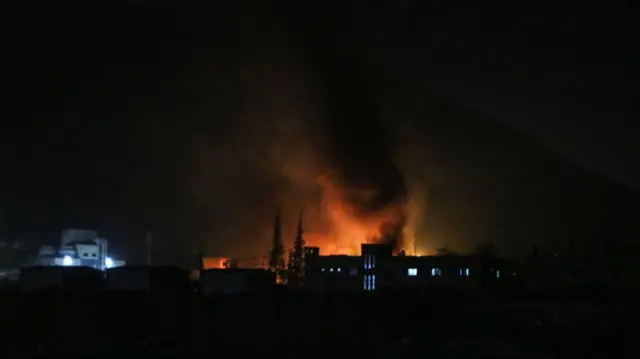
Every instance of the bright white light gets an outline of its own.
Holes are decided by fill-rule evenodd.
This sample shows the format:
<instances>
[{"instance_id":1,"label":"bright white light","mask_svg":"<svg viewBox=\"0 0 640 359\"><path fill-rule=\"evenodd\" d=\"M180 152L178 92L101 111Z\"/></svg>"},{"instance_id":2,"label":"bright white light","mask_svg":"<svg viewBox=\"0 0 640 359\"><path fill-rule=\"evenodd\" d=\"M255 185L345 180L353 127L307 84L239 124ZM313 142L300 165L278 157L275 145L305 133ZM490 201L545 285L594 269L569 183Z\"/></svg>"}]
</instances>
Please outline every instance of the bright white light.
<instances>
[{"instance_id":1,"label":"bright white light","mask_svg":"<svg viewBox=\"0 0 640 359\"><path fill-rule=\"evenodd\" d=\"M69 255L65 255L63 259L63 265L66 266L71 266L73 264L73 260Z\"/></svg>"},{"instance_id":2,"label":"bright white light","mask_svg":"<svg viewBox=\"0 0 640 359\"><path fill-rule=\"evenodd\" d=\"M417 268L409 268L408 271L408 276L417 276Z\"/></svg>"},{"instance_id":3,"label":"bright white light","mask_svg":"<svg viewBox=\"0 0 640 359\"><path fill-rule=\"evenodd\" d=\"M110 268L113 267L113 261L110 257L106 257L105 260L105 264L106 268Z\"/></svg>"}]
</instances>

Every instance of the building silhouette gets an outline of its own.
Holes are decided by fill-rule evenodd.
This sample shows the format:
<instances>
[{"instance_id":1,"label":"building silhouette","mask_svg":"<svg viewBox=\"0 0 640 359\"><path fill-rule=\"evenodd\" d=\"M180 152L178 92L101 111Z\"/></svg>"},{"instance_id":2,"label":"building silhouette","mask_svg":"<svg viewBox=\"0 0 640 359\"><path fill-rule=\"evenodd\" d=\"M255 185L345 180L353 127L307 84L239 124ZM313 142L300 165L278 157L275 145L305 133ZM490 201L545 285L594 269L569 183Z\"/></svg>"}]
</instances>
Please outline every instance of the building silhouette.
<instances>
[{"instance_id":1,"label":"building silhouette","mask_svg":"<svg viewBox=\"0 0 640 359\"><path fill-rule=\"evenodd\" d=\"M493 286L497 282L513 274L507 270L507 264L505 260L474 255L436 256L394 256L392 244L361 244L361 256L332 255L326 256L320 255L320 249L316 247L305 247L305 284L308 289L318 291L344 291L355 292L364 291L371 292L389 290L418 289L423 290L433 289L474 290Z\"/></svg>"}]
</instances>

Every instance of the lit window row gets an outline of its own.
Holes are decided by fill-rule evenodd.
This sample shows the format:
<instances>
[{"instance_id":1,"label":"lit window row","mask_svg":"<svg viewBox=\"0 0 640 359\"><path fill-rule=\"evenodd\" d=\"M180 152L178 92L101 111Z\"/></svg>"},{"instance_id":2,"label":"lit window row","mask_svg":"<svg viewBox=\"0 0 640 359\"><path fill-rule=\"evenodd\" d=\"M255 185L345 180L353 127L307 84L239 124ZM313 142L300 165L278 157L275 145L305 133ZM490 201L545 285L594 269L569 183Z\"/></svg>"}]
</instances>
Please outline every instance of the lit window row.
<instances>
[{"instance_id":1,"label":"lit window row","mask_svg":"<svg viewBox=\"0 0 640 359\"><path fill-rule=\"evenodd\" d=\"M496 270L495 273L496 278L498 278L499 280L500 276L500 270ZM494 272L494 269L492 268L491 267L490 272ZM512 274L515 275L515 273Z\"/></svg>"},{"instance_id":2,"label":"lit window row","mask_svg":"<svg viewBox=\"0 0 640 359\"><path fill-rule=\"evenodd\" d=\"M329 269L321 268L322 272L328 271L331 272L341 272L342 270L342 268L327 268Z\"/></svg>"},{"instance_id":3,"label":"lit window row","mask_svg":"<svg viewBox=\"0 0 640 359\"><path fill-rule=\"evenodd\" d=\"M365 254L364 259L364 269L371 269L375 268L376 262L376 258L374 254Z\"/></svg>"},{"instance_id":4,"label":"lit window row","mask_svg":"<svg viewBox=\"0 0 640 359\"><path fill-rule=\"evenodd\" d=\"M408 268L407 273L408 276L417 276L418 274L418 269L416 268ZM442 270L438 268L432 268L431 271L431 276L438 276L442 275Z\"/></svg>"},{"instance_id":5,"label":"lit window row","mask_svg":"<svg viewBox=\"0 0 640 359\"><path fill-rule=\"evenodd\" d=\"M321 271L324 272L335 272L339 273L342 272L342 268L321 268ZM350 268L349 270L349 274L352 276L354 276L358 274L358 269L356 268Z\"/></svg>"},{"instance_id":6,"label":"lit window row","mask_svg":"<svg viewBox=\"0 0 640 359\"><path fill-rule=\"evenodd\" d=\"M431 271L431 276L435 277L438 276L442 276L443 272L441 268L432 268ZM459 270L459 275L468 277L470 274L470 269L468 268L463 268ZM407 271L407 275L410 276L417 276L418 274L418 269L416 268L409 268Z\"/></svg>"},{"instance_id":7,"label":"lit window row","mask_svg":"<svg viewBox=\"0 0 640 359\"><path fill-rule=\"evenodd\" d=\"M374 275L366 275L362 278L364 278L364 290L367 291L372 291L376 289L376 276Z\"/></svg>"},{"instance_id":8,"label":"lit window row","mask_svg":"<svg viewBox=\"0 0 640 359\"><path fill-rule=\"evenodd\" d=\"M443 272L441 268L431 268L431 277L443 276ZM458 275L467 277L470 276L470 268L461 268ZM321 272L342 272L342 268L321 268ZM418 268L408 268L407 273L408 276L418 276ZM348 271L350 275L357 275L358 272L356 268L352 268ZM499 271L496 271L496 277L499 279L500 275ZM370 269L373 267L366 267L365 265L365 269Z\"/></svg>"}]
</instances>

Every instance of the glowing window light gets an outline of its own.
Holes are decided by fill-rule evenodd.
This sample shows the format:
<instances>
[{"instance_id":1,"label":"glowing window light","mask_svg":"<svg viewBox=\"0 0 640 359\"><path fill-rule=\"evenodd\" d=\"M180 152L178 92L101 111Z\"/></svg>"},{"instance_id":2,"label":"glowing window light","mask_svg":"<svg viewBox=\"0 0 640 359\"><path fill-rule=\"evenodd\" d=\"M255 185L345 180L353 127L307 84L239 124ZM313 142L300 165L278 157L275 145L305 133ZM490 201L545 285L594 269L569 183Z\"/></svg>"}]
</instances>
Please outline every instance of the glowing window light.
<instances>
[{"instance_id":1,"label":"glowing window light","mask_svg":"<svg viewBox=\"0 0 640 359\"><path fill-rule=\"evenodd\" d=\"M106 257L105 260L105 267L108 268L112 268L114 264L112 259L110 257Z\"/></svg>"}]
</instances>

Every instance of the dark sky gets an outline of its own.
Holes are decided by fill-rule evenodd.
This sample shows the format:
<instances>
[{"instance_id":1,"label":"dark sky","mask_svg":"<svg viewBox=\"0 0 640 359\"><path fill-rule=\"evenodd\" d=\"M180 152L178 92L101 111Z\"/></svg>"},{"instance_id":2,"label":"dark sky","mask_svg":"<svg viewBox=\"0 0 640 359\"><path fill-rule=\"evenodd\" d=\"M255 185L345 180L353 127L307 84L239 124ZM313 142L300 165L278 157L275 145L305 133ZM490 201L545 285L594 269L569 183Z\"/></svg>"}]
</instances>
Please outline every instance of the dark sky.
<instances>
[{"instance_id":1,"label":"dark sky","mask_svg":"<svg viewBox=\"0 0 640 359\"><path fill-rule=\"evenodd\" d=\"M424 57L440 64L437 68L425 69L425 76L429 77L436 88L480 111L494 116L523 131L540 138L558 152L589 168L601 171L635 189L640 189L640 174L634 162L640 153L637 140L638 94L633 90L640 78L637 68L638 55L634 52L631 38L638 30L638 9L622 2L605 5L599 2L578 7L563 6L561 1L554 6L546 6L544 1L515 13L507 11L491 11L467 16L466 26L456 22L443 29L443 33L458 33L449 38L454 42L465 42L464 38L474 44L463 50L467 55L457 56L458 61L423 52ZM474 48L478 55L470 56L468 48Z\"/></svg>"},{"instance_id":2,"label":"dark sky","mask_svg":"<svg viewBox=\"0 0 640 359\"><path fill-rule=\"evenodd\" d=\"M381 87L377 77L404 82L409 88L425 89L497 119L545 143L560 155L640 191L640 173L635 161L640 153L638 142L637 57L634 51L638 20L637 5L599 1L585 4L540 1L534 5L474 4L451 1L395 1L373 6L364 1L308 2L301 6L278 2L222 1L198 8L164 2L132 1L101 1L13 2L4 13L10 27L4 85L13 103L0 133L0 204L5 214L5 233L34 242L50 242L63 226L97 227L116 242L138 248L145 228L160 228L168 243L196 243L207 230L195 224L217 220L197 218L209 214L193 197L193 188L208 182L220 187L238 181L245 168L260 166L260 151L275 152L265 139L309 132L332 131L309 119L302 122L293 119L301 113L321 117L329 111L315 100L319 93L337 99L358 92L360 108L376 107L365 86L345 88L327 84L331 77ZM268 193L253 187L235 195L218 209L217 221L228 222L236 206L277 202ZM305 151L289 136L291 151L279 147L277 158ZM240 135L254 148L247 152L246 145L224 142ZM216 162L203 171L198 153L214 153L203 160ZM328 147L327 142L313 136L315 149ZM268 180L269 189L287 185L274 180ZM349 110L337 102L330 102L344 114ZM366 82L353 74L366 73ZM228 160L226 153L242 154Z\"/></svg>"},{"instance_id":3,"label":"dark sky","mask_svg":"<svg viewBox=\"0 0 640 359\"><path fill-rule=\"evenodd\" d=\"M639 31L637 3L623 1L611 3L600 1L577 5L570 2L537 1L520 4L489 3L473 6L463 6L463 2L442 3L405 6L411 17L410 21L389 23L382 32L387 30L389 47L398 46L412 50L386 52L387 61L403 61L398 67L407 76L417 76L436 91L482 112L496 117L514 127L541 139L555 150L586 167L601 171L635 189L640 189L640 175L634 160L640 153L637 137L638 94L634 89L640 79L637 67L638 57L633 44L633 35Z\"/></svg>"}]
</instances>

